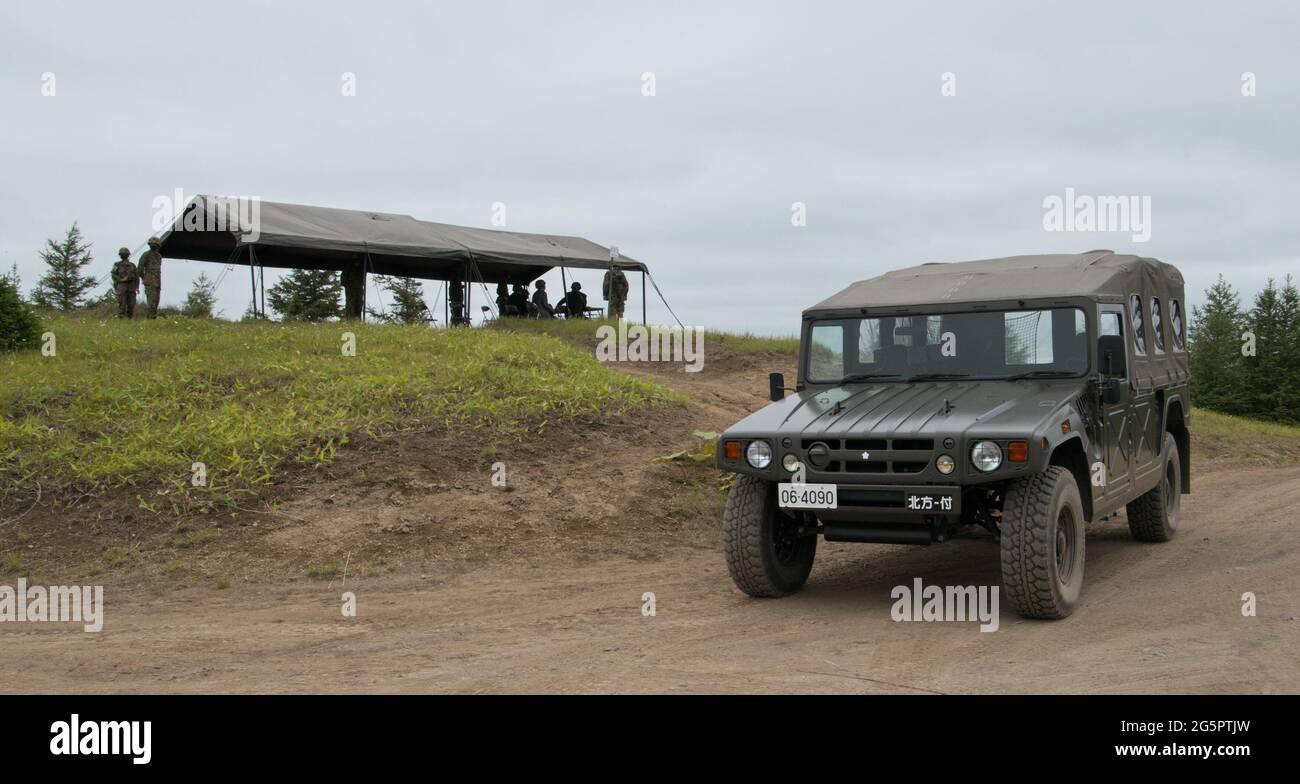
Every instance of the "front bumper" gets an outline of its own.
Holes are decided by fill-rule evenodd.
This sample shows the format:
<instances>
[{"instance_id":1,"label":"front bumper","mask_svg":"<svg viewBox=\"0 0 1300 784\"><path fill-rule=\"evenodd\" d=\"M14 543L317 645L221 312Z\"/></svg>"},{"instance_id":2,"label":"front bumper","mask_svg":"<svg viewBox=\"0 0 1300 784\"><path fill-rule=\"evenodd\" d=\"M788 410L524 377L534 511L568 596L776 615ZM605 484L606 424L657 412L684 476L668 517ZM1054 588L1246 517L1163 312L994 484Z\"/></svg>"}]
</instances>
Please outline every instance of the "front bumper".
<instances>
[{"instance_id":1,"label":"front bumper","mask_svg":"<svg viewBox=\"0 0 1300 784\"><path fill-rule=\"evenodd\" d=\"M955 521L962 517L962 488L957 485L846 484L837 484L838 505L836 509L814 510L814 514L824 522L881 522L922 523L934 520ZM942 509L937 506L927 508L921 505L909 508L908 497L918 495L951 498L951 507Z\"/></svg>"}]
</instances>

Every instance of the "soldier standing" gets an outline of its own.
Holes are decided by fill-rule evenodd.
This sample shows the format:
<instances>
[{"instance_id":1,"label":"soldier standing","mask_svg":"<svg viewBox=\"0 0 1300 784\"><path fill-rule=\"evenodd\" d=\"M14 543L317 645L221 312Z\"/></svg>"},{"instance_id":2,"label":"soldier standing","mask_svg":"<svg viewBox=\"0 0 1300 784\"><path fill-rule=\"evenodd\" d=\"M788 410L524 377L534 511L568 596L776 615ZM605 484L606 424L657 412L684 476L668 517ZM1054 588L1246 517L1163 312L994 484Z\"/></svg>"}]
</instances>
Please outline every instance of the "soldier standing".
<instances>
[{"instance_id":1,"label":"soldier standing","mask_svg":"<svg viewBox=\"0 0 1300 784\"><path fill-rule=\"evenodd\" d=\"M140 256L138 268L138 277L144 284L147 301L147 318L152 319L156 318L159 304L161 281L161 270L163 257L159 251L160 243L159 237L149 237L148 244L150 249Z\"/></svg>"},{"instance_id":2,"label":"soldier standing","mask_svg":"<svg viewBox=\"0 0 1300 784\"><path fill-rule=\"evenodd\" d=\"M465 291L464 282L460 280L449 281L450 319L450 326L456 326L470 323L465 313Z\"/></svg>"},{"instance_id":3,"label":"soldier standing","mask_svg":"<svg viewBox=\"0 0 1300 784\"><path fill-rule=\"evenodd\" d=\"M609 303L607 315L611 318L623 319L626 300L629 289L629 283L625 274L622 270L616 267L611 267L605 274L602 285L602 295Z\"/></svg>"},{"instance_id":4,"label":"soldier standing","mask_svg":"<svg viewBox=\"0 0 1300 784\"><path fill-rule=\"evenodd\" d=\"M119 250L119 261L113 266L111 275L118 304L118 317L129 319L133 318L136 299L140 283L140 278L136 265L129 260L130 250L124 247Z\"/></svg>"}]
</instances>

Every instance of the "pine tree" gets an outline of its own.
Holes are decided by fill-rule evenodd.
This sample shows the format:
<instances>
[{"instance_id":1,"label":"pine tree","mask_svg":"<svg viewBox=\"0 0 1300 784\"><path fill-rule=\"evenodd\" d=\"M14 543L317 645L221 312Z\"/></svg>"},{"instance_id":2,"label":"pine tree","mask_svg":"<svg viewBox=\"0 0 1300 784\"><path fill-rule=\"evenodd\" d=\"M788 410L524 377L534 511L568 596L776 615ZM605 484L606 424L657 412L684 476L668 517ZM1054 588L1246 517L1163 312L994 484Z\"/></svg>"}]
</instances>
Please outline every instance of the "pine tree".
<instances>
[{"instance_id":1,"label":"pine tree","mask_svg":"<svg viewBox=\"0 0 1300 784\"><path fill-rule=\"evenodd\" d=\"M424 294L422 286L419 280L403 277L377 276L377 283L392 296L392 302L385 311L369 310L370 315L376 319L387 323L410 324L424 323L427 308L423 298Z\"/></svg>"},{"instance_id":2,"label":"pine tree","mask_svg":"<svg viewBox=\"0 0 1300 784\"><path fill-rule=\"evenodd\" d=\"M1246 318L1246 328L1255 335L1256 354L1243 360L1243 395L1247 401L1247 413L1252 416L1279 421L1300 422L1300 395L1295 386L1300 377L1297 371L1298 354L1296 344L1298 324L1300 320L1300 296L1292 279L1289 275L1281 290L1271 278L1266 287L1258 293L1252 308Z\"/></svg>"},{"instance_id":3,"label":"pine tree","mask_svg":"<svg viewBox=\"0 0 1300 784\"><path fill-rule=\"evenodd\" d=\"M9 276L0 276L0 351L11 351L34 348L39 345L42 332L39 319L29 306L21 300L18 289Z\"/></svg>"},{"instance_id":4,"label":"pine tree","mask_svg":"<svg viewBox=\"0 0 1300 784\"><path fill-rule=\"evenodd\" d=\"M281 278L267 293L267 300L272 310L281 315L284 320L319 321L343 316L340 301L342 286L337 272L325 270L302 270L298 269Z\"/></svg>"},{"instance_id":5,"label":"pine tree","mask_svg":"<svg viewBox=\"0 0 1300 784\"><path fill-rule=\"evenodd\" d=\"M1191 365L1191 393L1194 404L1227 413L1246 414L1247 406L1243 394L1243 367L1242 346L1243 318L1237 293L1220 275L1216 283L1207 290L1205 307L1194 307L1188 334L1188 343Z\"/></svg>"},{"instance_id":6,"label":"pine tree","mask_svg":"<svg viewBox=\"0 0 1300 784\"><path fill-rule=\"evenodd\" d=\"M39 307L64 311L71 311L83 306L86 294L98 284L94 277L81 275L81 270L93 262L89 244L85 243L77 224L74 222L61 243L47 239L47 249L39 254L50 269L39 281L32 294L33 301Z\"/></svg>"},{"instance_id":7,"label":"pine tree","mask_svg":"<svg viewBox=\"0 0 1300 784\"><path fill-rule=\"evenodd\" d=\"M216 314L214 310L216 301L216 283L208 278L205 273L201 273L193 283L185 302L181 309L183 315L194 318L214 318Z\"/></svg>"},{"instance_id":8,"label":"pine tree","mask_svg":"<svg viewBox=\"0 0 1300 784\"><path fill-rule=\"evenodd\" d=\"M1288 275L1281 293L1281 307L1282 315L1281 324L1282 342L1280 352L1282 371L1282 376L1279 380L1282 391L1279 403L1280 418L1293 424L1300 424L1300 291L1291 275Z\"/></svg>"}]
</instances>

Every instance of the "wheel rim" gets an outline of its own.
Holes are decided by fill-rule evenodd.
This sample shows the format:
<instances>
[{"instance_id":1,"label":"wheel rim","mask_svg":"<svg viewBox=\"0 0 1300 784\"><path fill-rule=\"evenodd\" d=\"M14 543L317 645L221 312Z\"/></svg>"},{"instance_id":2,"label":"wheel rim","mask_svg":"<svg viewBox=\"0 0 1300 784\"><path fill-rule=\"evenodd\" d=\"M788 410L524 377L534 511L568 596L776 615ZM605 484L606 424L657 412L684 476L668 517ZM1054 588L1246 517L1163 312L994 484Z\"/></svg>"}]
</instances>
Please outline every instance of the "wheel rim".
<instances>
[{"instance_id":1,"label":"wheel rim","mask_svg":"<svg viewBox=\"0 0 1300 784\"><path fill-rule=\"evenodd\" d=\"M774 515L773 528L773 549L777 561L783 565L790 565L795 561L798 549L798 522L785 514L778 512Z\"/></svg>"},{"instance_id":2,"label":"wheel rim","mask_svg":"<svg viewBox=\"0 0 1300 784\"><path fill-rule=\"evenodd\" d=\"M1056 534L1055 559L1057 570L1058 580L1062 583L1068 583L1075 567L1076 551L1076 522L1070 507L1063 507L1058 516Z\"/></svg>"}]
</instances>

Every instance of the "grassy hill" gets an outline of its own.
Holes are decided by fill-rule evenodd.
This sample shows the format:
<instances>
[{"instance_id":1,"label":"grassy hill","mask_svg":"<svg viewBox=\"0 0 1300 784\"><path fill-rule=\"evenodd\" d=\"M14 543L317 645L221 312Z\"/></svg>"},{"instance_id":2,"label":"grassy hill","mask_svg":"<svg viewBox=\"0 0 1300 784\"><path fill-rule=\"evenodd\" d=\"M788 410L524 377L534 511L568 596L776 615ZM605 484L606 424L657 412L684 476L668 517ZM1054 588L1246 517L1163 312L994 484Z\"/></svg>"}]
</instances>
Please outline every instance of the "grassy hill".
<instances>
[{"instance_id":1,"label":"grassy hill","mask_svg":"<svg viewBox=\"0 0 1300 784\"><path fill-rule=\"evenodd\" d=\"M656 384L613 372L570 343L540 334L362 324L235 323L177 318L148 321L65 317L47 323L57 340L55 357L33 352L0 355L0 502L14 494L84 492L125 485L158 489L175 497L256 490L288 463L330 462L339 448L356 438L378 438L395 431L483 429L507 436L536 433L556 423L584 416L607 416L640 406L679 403L685 398ZM194 488L191 482L195 462L205 463L208 487ZM355 356L344 356L344 332L355 334Z\"/></svg>"}]
</instances>

